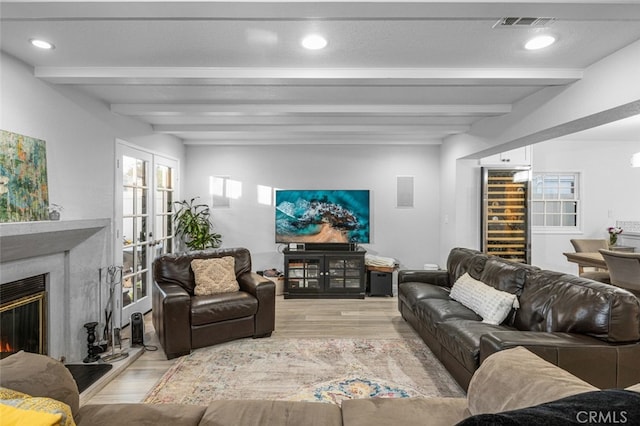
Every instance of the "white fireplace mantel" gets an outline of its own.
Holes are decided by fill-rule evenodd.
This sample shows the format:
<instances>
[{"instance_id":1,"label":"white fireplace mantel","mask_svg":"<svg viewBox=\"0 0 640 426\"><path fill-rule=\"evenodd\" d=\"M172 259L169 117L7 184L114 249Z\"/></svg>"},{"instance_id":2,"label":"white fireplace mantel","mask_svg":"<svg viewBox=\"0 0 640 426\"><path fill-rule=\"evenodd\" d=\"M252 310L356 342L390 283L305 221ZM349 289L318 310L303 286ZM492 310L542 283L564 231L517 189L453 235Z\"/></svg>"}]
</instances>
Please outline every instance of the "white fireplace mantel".
<instances>
[{"instance_id":1,"label":"white fireplace mantel","mask_svg":"<svg viewBox=\"0 0 640 426\"><path fill-rule=\"evenodd\" d=\"M7 223L0 224L0 262L6 262L68 251L94 234L110 225L110 219L92 219L88 220L50 221Z\"/></svg>"}]
</instances>

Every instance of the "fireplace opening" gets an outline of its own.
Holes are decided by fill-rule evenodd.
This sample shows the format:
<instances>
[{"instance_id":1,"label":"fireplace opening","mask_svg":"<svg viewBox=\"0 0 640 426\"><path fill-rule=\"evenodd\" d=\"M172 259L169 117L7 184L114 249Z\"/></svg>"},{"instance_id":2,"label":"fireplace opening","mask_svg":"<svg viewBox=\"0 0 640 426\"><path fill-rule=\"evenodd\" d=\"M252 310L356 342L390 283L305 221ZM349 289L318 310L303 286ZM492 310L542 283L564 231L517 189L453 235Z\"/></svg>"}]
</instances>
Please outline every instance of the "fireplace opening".
<instances>
[{"instance_id":1,"label":"fireplace opening","mask_svg":"<svg viewBox=\"0 0 640 426\"><path fill-rule=\"evenodd\" d=\"M22 350L40 354L47 354L46 339L46 273L0 285L0 359Z\"/></svg>"}]
</instances>

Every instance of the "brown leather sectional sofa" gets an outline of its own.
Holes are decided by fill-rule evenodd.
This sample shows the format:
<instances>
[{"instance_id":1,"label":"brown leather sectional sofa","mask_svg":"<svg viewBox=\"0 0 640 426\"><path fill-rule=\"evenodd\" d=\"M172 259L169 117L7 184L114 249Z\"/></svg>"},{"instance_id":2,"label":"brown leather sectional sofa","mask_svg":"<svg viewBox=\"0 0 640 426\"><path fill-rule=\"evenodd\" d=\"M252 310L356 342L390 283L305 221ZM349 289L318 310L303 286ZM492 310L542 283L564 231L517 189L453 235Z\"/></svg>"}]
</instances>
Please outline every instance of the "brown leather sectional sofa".
<instances>
[{"instance_id":1,"label":"brown leather sectional sofa","mask_svg":"<svg viewBox=\"0 0 640 426\"><path fill-rule=\"evenodd\" d=\"M154 260L153 269L154 279L152 321L160 342L168 359L188 354L191 350L245 337L269 337L275 327L275 284L252 271L250 251L245 248L230 248L228 249L216 249L163 255ZM239 292L198 296L194 295L195 279L191 264L192 259L204 259L219 258L225 256L234 256L236 278L240 287Z\"/></svg>"},{"instance_id":2,"label":"brown leather sectional sofa","mask_svg":"<svg viewBox=\"0 0 640 426\"><path fill-rule=\"evenodd\" d=\"M398 305L403 318L409 322L462 387L466 390L473 374L488 356L503 349L521 346L599 388L621 388L640 382L640 300L628 291L609 285L571 275L511 262L470 249L456 248L449 253L446 271L401 270L399 274ZM449 296L450 288L463 273L494 288L517 295L520 307L512 311L505 321L498 325L483 323L481 317Z\"/></svg>"},{"instance_id":3,"label":"brown leather sectional sofa","mask_svg":"<svg viewBox=\"0 0 640 426\"><path fill-rule=\"evenodd\" d=\"M205 406L177 404L147 404L143 403L89 404L80 406L78 390L71 374L60 362L46 356L21 352L0 360L0 389L10 400L1 401L9 405L41 411L59 413L61 403L66 404L72 418L78 426L146 425L159 426L367 426L448 426L457 425L530 424L637 424L640 417L640 383L626 390L602 391L565 371L543 360L526 349L520 347L497 352L485 361L473 376L466 398L428 397L400 398L368 398L343 400L341 406L332 403L278 400L250 400L216 400ZM598 414L601 421L589 421L589 411Z\"/></svg>"}]
</instances>

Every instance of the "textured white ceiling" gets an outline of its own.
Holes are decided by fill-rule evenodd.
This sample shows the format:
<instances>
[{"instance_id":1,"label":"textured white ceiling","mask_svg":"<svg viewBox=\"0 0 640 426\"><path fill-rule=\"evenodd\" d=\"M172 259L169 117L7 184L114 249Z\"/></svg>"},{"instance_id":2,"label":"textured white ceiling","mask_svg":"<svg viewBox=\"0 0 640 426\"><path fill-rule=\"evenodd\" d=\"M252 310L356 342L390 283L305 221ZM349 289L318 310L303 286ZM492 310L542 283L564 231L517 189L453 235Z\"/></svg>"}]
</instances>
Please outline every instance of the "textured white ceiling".
<instances>
[{"instance_id":1,"label":"textured white ceiling","mask_svg":"<svg viewBox=\"0 0 640 426\"><path fill-rule=\"evenodd\" d=\"M36 77L53 83L73 85L110 105L113 112L148 122L159 132L173 134L189 143L438 143L448 135L468 131L475 121L509 112L514 103L547 86L569 84L580 79L584 68L640 38L640 2L593 1L544 3L539 1L493 2L437 2L429 1L393 2L305 2L295 1L273 2L184 2L168 1L120 2L46 2L2 1L0 34L2 50L33 66ZM509 16L554 17L546 27L492 28L500 18ZM529 36L550 31L559 41L546 51L526 52L522 46ZM327 49L309 52L300 46L300 39L309 32L322 33L328 40ZM47 38L57 46L52 52L37 51L26 42L33 37Z\"/></svg>"}]
</instances>

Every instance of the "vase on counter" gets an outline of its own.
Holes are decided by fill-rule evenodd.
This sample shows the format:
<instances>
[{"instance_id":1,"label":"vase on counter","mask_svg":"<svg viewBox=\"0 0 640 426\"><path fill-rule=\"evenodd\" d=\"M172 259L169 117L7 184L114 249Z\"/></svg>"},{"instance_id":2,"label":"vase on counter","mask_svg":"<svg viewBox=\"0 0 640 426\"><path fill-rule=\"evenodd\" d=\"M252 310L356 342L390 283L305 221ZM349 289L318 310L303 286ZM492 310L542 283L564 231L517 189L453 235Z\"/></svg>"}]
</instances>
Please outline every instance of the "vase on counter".
<instances>
[{"instance_id":1,"label":"vase on counter","mask_svg":"<svg viewBox=\"0 0 640 426\"><path fill-rule=\"evenodd\" d=\"M623 229L619 227L615 226L617 227L611 227L607 228L607 229L609 236L609 247L613 247L616 246L618 239L618 235L622 233Z\"/></svg>"},{"instance_id":2,"label":"vase on counter","mask_svg":"<svg viewBox=\"0 0 640 426\"><path fill-rule=\"evenodd\" d=\"M61 212L63 209L61 205L55 204L51 203L48 208L49 214L49 220L60 220L60 216Z\"/></svg>"}]
</instances>

